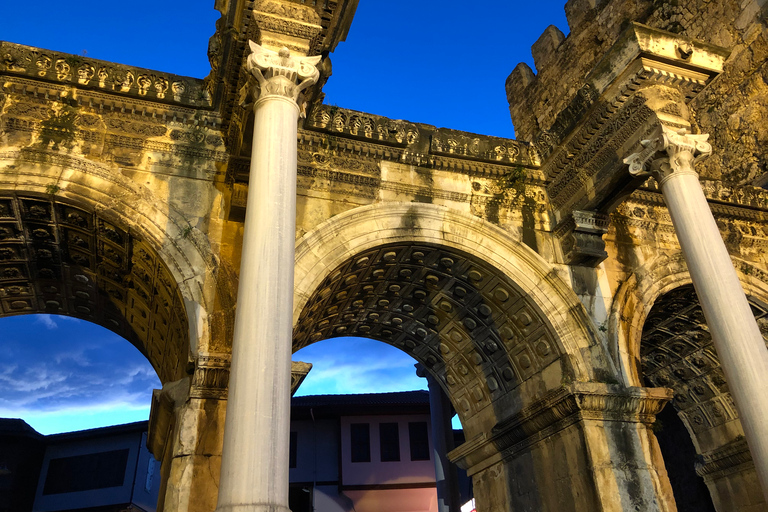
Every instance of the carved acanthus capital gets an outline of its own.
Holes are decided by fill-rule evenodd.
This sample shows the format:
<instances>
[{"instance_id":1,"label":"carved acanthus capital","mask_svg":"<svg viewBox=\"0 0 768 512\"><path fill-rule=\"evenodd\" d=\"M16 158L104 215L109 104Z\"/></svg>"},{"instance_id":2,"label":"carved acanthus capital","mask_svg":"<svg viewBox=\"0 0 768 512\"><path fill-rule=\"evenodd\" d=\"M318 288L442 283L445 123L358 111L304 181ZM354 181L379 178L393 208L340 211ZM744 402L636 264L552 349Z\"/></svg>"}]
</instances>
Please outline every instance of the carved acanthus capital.
<instances>
[{"instance_id":1,"label":"carved acanthus capital","mask_svg":"<svg viewBox=\"0 0 768 512\"><path fill-rule=\"evenodd\" d=\"M259 101L269 97L284 97L298 102L300 93L318 81L320 73L316 65L321 61L322 56L306 57L292 57L288 48L282 48L278 53L262 47L252 41L248 41L252 51L247 60L247 68L259 82L260 86Z\"/></svg>"},{"instance_id":2,"label":"carved acanthus capital","mask_svg":"<svg viewBox=\"0 0 768 512\"><path fill-rule=\"evenodd\" d=\"M640 142L644 149L624 159L624 163L628 165L630 174L637 177L653 176L657 181L661 185L672 176L676 174L695 174L694 165L711 154L712 148L708 141L709 134L690 134L683 130L673 130L665 126L661 126L657 136Z\"/></svg>"}]
</instances>

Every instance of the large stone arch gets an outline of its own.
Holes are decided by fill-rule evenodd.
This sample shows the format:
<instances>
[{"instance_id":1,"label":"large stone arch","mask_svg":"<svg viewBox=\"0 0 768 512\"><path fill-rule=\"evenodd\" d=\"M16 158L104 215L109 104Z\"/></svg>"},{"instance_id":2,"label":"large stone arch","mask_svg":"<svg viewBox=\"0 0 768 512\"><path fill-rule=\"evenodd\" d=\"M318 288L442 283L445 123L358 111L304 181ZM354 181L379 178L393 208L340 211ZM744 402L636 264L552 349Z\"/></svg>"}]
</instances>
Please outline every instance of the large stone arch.
<instances>
[{"instance_id":1,"label":"large stone arch","mask_svg":"<svg viewBox=\"0 0 768 512\"><path fill-rule=\"evenodd\" d=\"M739 419L692 284L682 252L657 257L633 274L619 289L612 309L610 334L614 343L616 357L624 378L634 385L649 385L671 388L675 394L671 405L690 436L697 453L696 471L704 480L718 512L742 510L746 507L763 508L764 502ZM768 325L768 273L743 260L732 258L740 280L764 333ZM668 460L667 464L686 464L693 468L694 460Z\"/></svg>"},{"instance_id":2,"label":"large stone arch","mask_svg":"<svg viewBox=\"0 0 768 512\"><path fill-rule=\"evenodd\" d=\"M181 213L151 191L124 176L115 168L80 157L42 149L28 148L0 153L0 195L4 212L0 221L5 226L6 266L16 264L22 275L20 281L32 282L49 276L65 289L51 294L61 297L58 307L40 286L33 285L12 305L8 302L2 314L17 314L43 312L74 315L94 321L126 337L146 355L165 384L185 376L198 349L207 344L210 331L206 311L215 294L213 258L206 238L192 228ZM107 314L100 315L74 303L79 300L111 308ZM40 275L44 267L53 269L54 276ZM166 344L152 342L153 336L167 339ZM165 324L173 324L169 332L163 332ZM125 322L114 317L122 312Z\"/></svg>"},{"instance_id":3,"label":"large stone arch","mask_svg":"<svg viewBox=\"0 0 768 512\"><path fill-rule=\"evenodd\" d=\"M514 286L516 295L522 297L533 318L541 322L562 367L556 373L556 381L539 381L525 389L528 397L540 396L563 380L593 381L596 373L606 370L593 329L577 298L549 265L529 248L513 240L502 230L478 218L436 205L416 203L388 203L358 208L334 217L303 237L297 244L294 312L295 338L300 345L329 336L305 325L306 312L330 303L325 291L344 274L347 279L369 271L376 260L403 265L403 271L414 275L408 278L398 277L405 283L412 283L409 293L425 294L429 286L422 280L433 279L435 290L451 279L449 267L458 266L467 284L474 269L478 276L487 271L507 289L489 288L477 296L468 308L489 307L487 316L497 319L509 312L509 318L493 324L484 324L488 329L481 336L493 341L491 351L484 345L461 354L466 367L487 367L493 361L494 371L485 373L484 389L476 392L475 400L489 404L501 394L490 388L507 389L503 384L511 371L503 365L517 356L503 349L510 345L503 328L511 326L515 336L525 335L513 317L517 311L503 312L491 303L504 297ZM450 339L467 335L466 324L457 332L446 330L440 323L448 314L447 307L460 307L455 296L448 299L442 291L440 297L448 301L444 304L435 298L433 314L422 323L415 324L394 343L403 347L431 337L442 338L442 342L429 349L415 349L414 355L429 368L436 367L454 351ZM525 404L518 399L505 401L505 414L513 414ZM333 335L352 334L342 324ZM424 268L435 269L435 276L426 276ZM475 317L468 320L469 325L483 323ZM418 274L423 283L415 286L413 279ZM456 404L458 412L466 411L466 405ZM439 379L450 389L446 374ZM512 370L517 376L519 367L512 364ZM497 348L504 357L493 355ZM371 336L357 330L356 335Z\"/></svg>"},{"instance_id":4,"label":"large stone arch","mask_svg":"<svg viewBox=\"0 0 768 512\"><path fill-rule=\"evenodd\" d=\"M582 305L554 268L501 229L475 217L440 206L420 203L385 203L353 209L330 219L297 242L294 314L294 350L308 343L339 335L361 335L397 345L420 361L444 387L460 415L468 441L449 455L473 476L475 494L483 510L615 510L619 501L638 504L648 510L665 510L666 490L663 476L656 470L654 445L646 432L654 414L667 398L666 393L609 384L615 372ZM636 458L630 472L616 470L616 454L630 446ZM539 358L525 375L521 355Z\"/></svg>"}]
</instances>

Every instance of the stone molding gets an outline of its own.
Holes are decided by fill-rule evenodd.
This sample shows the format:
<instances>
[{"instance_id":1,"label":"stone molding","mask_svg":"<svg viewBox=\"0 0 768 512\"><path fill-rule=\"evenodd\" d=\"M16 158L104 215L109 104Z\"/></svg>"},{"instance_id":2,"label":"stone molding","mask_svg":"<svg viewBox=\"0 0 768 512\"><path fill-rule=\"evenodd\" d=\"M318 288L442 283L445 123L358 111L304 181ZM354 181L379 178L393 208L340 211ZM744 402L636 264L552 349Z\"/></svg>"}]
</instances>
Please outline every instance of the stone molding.
<instances>
[{"instance_id":1,"label":"stone molding","mask_svg":"<svg viewBox=\"0 0 768 512\"><path fill-rule=\"evenodd\" d=\"M211 98L204 88L202 80L108 62L6 42L0 42L0 52L3 56L0 66L0 73L43 79L80 88L97 90L146 100L200 107L211 107Z\"/></svg>"},{"instance_id":2,"label":"stone molding","mask_svg":"<svg viewBox=\"0 0 768 512\"><path fill-rule=\"evenodd\" d=\"M268 48L278 49L283 47L287 47L302 54L307 54L318 46L318 38L323 30L321 18L312 7L293 3L285 3L275 0L257 0L253 6L253 17L258 26L261 36L261 44Z\"/></svg>"},{"instance_id":3,"label":"stone molding","mask_svg":"<svg viewBox=\"0 0 768 512\"><path fill-rule=\"evenodd\" d=\"M594 383L575 382L555 391L523 409L512 417L497 424L491 431L490 435L484 434L470 440L449 453L449 458L472 475L501 460L515 457L520 452L550 436L574 424L586 421L606 421L653 424L656 415L672 397L672 391L665 388L642 388Z\"/></svg>"},{"instance_id":4,"label":"stone molding","mask_svg":"<svg viewBox=\"0 0 768 512\"><path fill-rule=\"evenodd\" d=\"M754 465L750 451L745 438L740 437L735 440L715 450L699 456L695 466L697 475L704 478L708 483L719 479L731 474L741 472L749 469L754 470Z\"/></svg>"},{"instance_id":5,"label":"stone molding","mask_svg":"<svg viewBox=\"0 0 768 512\"><path fill-rule=\"evenodd\" d=\"M190 398L203 398L226 399L228 388L231 357L229 354L210 354L198 356L195 365L190 392Z\"/></svg>"},{"instance_id":6,"label":"stone molding","mask_svg":"<svg viewBox=\"0 0 768 512\"><path fill-rule=\"evenodd\" d=\"M248 57L246 64L248 70L256 79L261 87L255 105L270 98L285 98L297 103L301 93L317 81L320 75L317 65L321 61L321 56L309 57L292 57L289 50L284 47L277 52L270 50L250 41L250 47L252 52Z\"/></svg>"},{"instance_id":7,"label":"stone molding","mask_svg":"<svg viewBox=\"0 0 768 512\"><path fill-rule=\"evenodd\" d=\"M227 400L231 359L231 354L218 353L199 356L196 361L189 394L189 398ZM298 361L293 361L291 365L291 394L295 393L312 368L312 364Z\"/></svg>"},{"instance_id":8,"label":"stone molding","mask_svg":"<svg viewBox=\"0 0 768 512\"><path fill-rule=\"evenodd\" d=\"M695 96L715 77L721 72L729 51L714 46L680 39L677 35L637 23L633 21L585 79L585 83L568 106L561 112L548 130L542 130L536 138L536 143L543 156L548 156L556 146L568 137L570 145L574 140L571 135L587 114L598 102L599 97L622 99L645 85L656 84L678 87L682 92L687 101ZM695 45L695 49L689 57L683 58L678 49L682 44ZM602 124L599 116L589 115L588 125L595 122Z\"/></svg>"},{"instance_id":9,"label":"stone molding","mask_svg":"<svg viewBox=\"0 0 768 512\"><path fill-rule=\"evenodd\" d=\"M590 74L568 108L561 112L550 130L539 132L534 145L544 161L542 169L549 182L547 189L554 209L557 222L566 217L569 209L597 209L607 212L619 202L632 182L619 176L623 158L630 153L635 141L648 139L659 124L680 128L690 128L684 106L721 71L727 51L705 45L696 47L695 57L682 62L676 51L678 36L633 23ZM650 91L655 86L660 90Z\"/></svg>"},{"instance_id":10,"label":"stone molding","mask_svg":"<svg viewBox=\"0 0 768 512\"><path fill-rule=\"evenodd\" d=\"M442 157L453 160L469 160L501 166L519 166L535 169L540 165L540 159L535 147L531 144L510 139L480 135L399 120L395 120L362 112L345 109L327 105L318 105L313 108L304 125L304 129L326 134L325 140L337 141L341 146L347 140L356 147L362 147L359 142L369 142L375 147L388 146L405 149L404 153L395 153L396 150L386 149L396 156L395 160L427 166L435 166Z\"/></svg>"}]
</instances>

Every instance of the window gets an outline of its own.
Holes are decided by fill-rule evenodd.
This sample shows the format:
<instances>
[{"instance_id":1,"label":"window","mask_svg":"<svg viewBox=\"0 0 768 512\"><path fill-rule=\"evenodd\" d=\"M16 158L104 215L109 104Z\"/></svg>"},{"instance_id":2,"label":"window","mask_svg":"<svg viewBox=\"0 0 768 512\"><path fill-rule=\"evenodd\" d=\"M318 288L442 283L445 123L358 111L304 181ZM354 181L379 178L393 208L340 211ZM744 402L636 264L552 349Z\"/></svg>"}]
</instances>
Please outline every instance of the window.
<instances>
[{"instance_id":1,"label":"window","mask_svg":"<svg viewBox=\"0 0 768 512\"><path fill-rule=\"evenodd\" d=\"M350 425L351 431L351 462L370 462L370 429L368 423L354 423Z\"/></svg>"},{"instance_id":2,"label":"window","mask_svg":"<svg viewBox=\"0 0 768 512\"><path fill-rule=\"evenodd\" d=\"M409 435L411 459L413 461L431 460L430 459L427 424L426 422L409 422Z\"/></svg>"},{"instance_id":3,"label":"window","mask_svg":"<svg viewBox=\"0 0 768 512\"><path fill-rule=\"evenodd\" d=\"M289 468L297 468L297 431L291 431L290 434L289 459Z\"/></svg>"},{"instance_id":4,"label":"window","mask_svg":"<svg viewBox=\"0 0 768 512\"><path fill-rule=\"evenodd\" d=\"M379 423L380 445L380 453L382 462L400 461L399 423Z\"/></svg>"},{"instance_id":5,"label":"window","mask_svg":"<svg viewBox=\"0 0 768 512\"><path fill-rule=\"evenodd\" d=\"M43 495L77 492L123 486L129 452L127 449L118 450L60 458L50 459L43 490Z\"/></svg>"}]
</instances>

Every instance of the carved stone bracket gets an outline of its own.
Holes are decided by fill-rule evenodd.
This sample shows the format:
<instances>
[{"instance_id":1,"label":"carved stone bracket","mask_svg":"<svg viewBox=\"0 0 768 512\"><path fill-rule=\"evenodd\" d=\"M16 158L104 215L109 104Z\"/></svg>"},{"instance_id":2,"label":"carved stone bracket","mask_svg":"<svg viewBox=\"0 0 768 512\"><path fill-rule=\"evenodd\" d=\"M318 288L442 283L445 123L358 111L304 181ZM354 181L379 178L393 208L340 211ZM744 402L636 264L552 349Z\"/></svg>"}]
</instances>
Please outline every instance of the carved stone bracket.
<instances>
[{"instance_id":1,"label":"carved stone bracket","mask_svg":"<svg viewBox=\"0 0 768 512\"><path fill-rule=\"evenodd\" d=\"M672 397L672 391L665 388L626 388L615 385L577 382L553 392L522 410L512 417L497 424L492 430L490 436L484 434L468 441L449 453L449 458L472 474L482 470L501 459L512 457L534 444L576 423L588 420L652 424L656 415Z\"/></svg>"},{"instance_id":2,"label":"carved stone bracket","mask_svg":"<svg viewBox=\"0 0 768 512\"><path fill-rule=\"evenodd\" d=\"M584 211L576 210L571 213L571 217L567 219L555 230L555 234L560 243L563 257L563 262L569 265L581 265L595 267L608 257L602 237L607 231L610 219L607 215L592 211Z\"/></svg>"},{"instance_id":3,"label":"carved stone bracket","mask_svg":"<svg viewBox=\"0 0 768 512\"><path fill-rule=\"evenodd\" d=\"M644 149L631 155L623 160L629 167L629 173L636 177L653 176L661 187L673 174L685 173L697 175L694 169L694 165L710 155L712 150L711 146L707 141L709 134L689 134L682 130L673 130L665 126L660 126L658 132L651 139L640 141Z\"/></svg>"},{"instance_id":4,"label":"carved stone bracket","mask_svg":"<svg viewBox=\"0 0 768 512\"><path fill-rule=\"evenodd\" d=\"M257 103L271 97L282 97L298 102L300 94L307 88L317 82L320 73L316 66L321 60L322 56L308 57L292 57L289 50L284 47L277 52L262 47L250 40L250 47L252 51L247 60L247 69L257 80L260 86L260 91Z\"/></svg>"}]
</instances>

